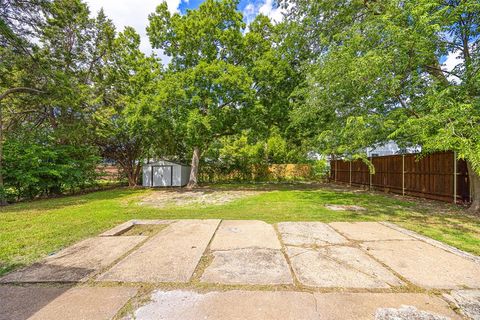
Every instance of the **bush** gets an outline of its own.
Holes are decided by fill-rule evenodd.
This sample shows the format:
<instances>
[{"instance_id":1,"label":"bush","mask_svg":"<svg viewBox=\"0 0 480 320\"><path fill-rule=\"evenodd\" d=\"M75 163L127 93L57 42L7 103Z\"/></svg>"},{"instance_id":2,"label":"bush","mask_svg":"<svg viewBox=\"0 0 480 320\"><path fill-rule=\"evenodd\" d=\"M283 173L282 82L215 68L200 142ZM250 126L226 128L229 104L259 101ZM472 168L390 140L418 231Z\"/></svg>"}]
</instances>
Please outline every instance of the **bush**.
<instances>
[{"instance_id":1,"label":"bush","mask_svg":"<svg viewBox=\"0 0 480 320\"><path fill-rule=\"evenodd\" d=\"M40 196L46 196L60 194L66 191L72 191L90 186L95 183L97 175L95 169L100 160L95 149L87 145L76 146L65 144L60 144L48 139L34 140L29 137L11 137L5 141L4 148L3 173L4 179L4 193L9 201L34 198Z\"/></svg>"},{"instance_id":2,"label":"bush","mask_svg":"<svg viewBox=\"0 0 480 320\"><path fill-rule=\"evenodd\" d=\"M313 163L312 168L313 177L317 180L321 180L326 178L329 174L329 164L327 160L318 160Z\"/></svg>"}]
</instances>

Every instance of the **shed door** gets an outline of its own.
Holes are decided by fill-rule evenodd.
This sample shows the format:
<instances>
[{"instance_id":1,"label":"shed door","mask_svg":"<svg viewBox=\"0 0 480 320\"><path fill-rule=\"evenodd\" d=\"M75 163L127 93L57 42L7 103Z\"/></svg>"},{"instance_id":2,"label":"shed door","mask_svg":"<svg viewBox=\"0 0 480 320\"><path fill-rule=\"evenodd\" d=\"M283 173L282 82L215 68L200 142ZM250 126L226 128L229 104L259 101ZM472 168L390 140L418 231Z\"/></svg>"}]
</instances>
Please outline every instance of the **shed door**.
<instances>
[{"instance_id":1,"label":"shed door","mask_svg":"<svg viewBox=\"0 0 480 320\"><path fill-rule=\"evenodd\" d=\"M152 166L152 185L153 187L164 186L172 186L172 184L173 166Z\"/></svg>"}]
</instances>

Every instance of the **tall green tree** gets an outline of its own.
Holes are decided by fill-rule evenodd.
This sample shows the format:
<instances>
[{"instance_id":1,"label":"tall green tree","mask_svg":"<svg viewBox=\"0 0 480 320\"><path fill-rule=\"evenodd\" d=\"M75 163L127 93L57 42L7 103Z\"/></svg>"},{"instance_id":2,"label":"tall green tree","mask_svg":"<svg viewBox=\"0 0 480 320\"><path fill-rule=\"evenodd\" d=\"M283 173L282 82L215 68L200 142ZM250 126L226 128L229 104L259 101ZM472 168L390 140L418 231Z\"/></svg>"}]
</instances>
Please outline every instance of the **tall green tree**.
<instances>
[{"instance_id":1,"label":"tall green tree","mask_svg":"<svg viewBox=\"0 0 480 320\"><path fill-rule=\"evenodd\" d=\"M148 127L138 125L136 117L138 107L143 108L145 104L151 103L150 96L154 93L156 83L160 73L159 65L153 57L146 56L139 48L140 44L140 37L132 27L126 27L124 31L117 36L109 48L104 58L104 66L99 72L96 79L97 97L95 105L96 109L93 117L92 128L95 132L93 139L95 145L99 147L104 158L113 160L119 164L128 179L129 186L136 186L138 182L141 168L143 161L148 155L152 137L158 138L162 133L157 126Z\"/></svg>"},{"instance_id":2,"label":"tall green tree","mask_svg":"<svg viewBox=\"0 0 480 320\"><path fill-rule=\"evenodd\" d=\"M44 21L44 13L47 6L47 2L43 0L28 2L13 0L5 0L0 2L0 200L1 204L5 204L5 195L3 173L3 146L5 138L5 131L9 126L9 119L13 117L18 118L18 114L22 118L26 110L18 110L21 105L14 106L13 101L17 98L22 98L28 95L43 93L41 85L42 83L38 78L38 70L36 54L37 45L32 41L34 37L38 35L38 30Z\"/></svg>"},{"instance_id":3,"label":"tall green tree","mask_svg":"<svg viewBox=\"0 0 480 320\"><path fill-rule=\"evenodd\" d=\"M95 159L96 151L89 144L89 137L88 125L94 110L92 106L95 70L99 68L106 48L113 36L113 25L101 11L96 18L91 18L87 5L79 0L31 1L5 0L0 7L0 55L0 112L0 168L2 159L1 148L5 141L3 133L15 145L22 145L30 150L40 150L32 145L40 141L59 154L66 150L84 150L83 157L91 159ZM91 170L83 177L90 179L92 166L84 166L85 170ZM52 160L51 164L57 164L60 173L62 164ZM17 159L19 155L8 154L9 159ZM23 136L26 141L19 141ZM72 161L81 160L73 157ZM29 131L30 135L22 134Z\"/></svg>"},{"instance_id":4,"label":"tall green tree","mask_svg":"<svg viewBox=\"0 0 480 320\"><path fill-rule=\"evenodd\" d=\"M185 15L175 14L171 15L165 2L158 6L155 13L149 16L150 23L147 30L152 46L163 50L165 54L171 57L169 72L175 74L176 81L181 83L180 89L182 93L173 93L177 98L181 96L176 105L184 110L177 113L183 115L184 136L192 151L192 167L188 187L197 186L199 162L202 154L215 139L239 132L243 116L252 104L252 80L243 63L245 52L243 31L245 27L242 15L237 9L238 0L206 0L195 10L189 10Z\"/></svg>"},{"instance_id":5,"label":"tall green tree","mask_svg":"<svg viewBox=\"0 0 480 320\"><path fill-rule=\"evenodd\" d=\"M392 139L403 145L420 144L425 152L452 150L468 162L469 177L473 192L472 212L480 213L480 163L479 130L480 125L479 80L480 4L476 1L445 1L433 0L411 1L330 1L288 0L283 3L294 3L288 19L306 40L304 50L311 50L307 60L308 86L306 103L295 111L294 121L300 122L304 119L317 119L315 141L320 149L327 153L363 156L362 149ZM461 57L461 63L451 71L441 67L441 62L445 57L453 54Z\"/></svg>"}]
</instances>

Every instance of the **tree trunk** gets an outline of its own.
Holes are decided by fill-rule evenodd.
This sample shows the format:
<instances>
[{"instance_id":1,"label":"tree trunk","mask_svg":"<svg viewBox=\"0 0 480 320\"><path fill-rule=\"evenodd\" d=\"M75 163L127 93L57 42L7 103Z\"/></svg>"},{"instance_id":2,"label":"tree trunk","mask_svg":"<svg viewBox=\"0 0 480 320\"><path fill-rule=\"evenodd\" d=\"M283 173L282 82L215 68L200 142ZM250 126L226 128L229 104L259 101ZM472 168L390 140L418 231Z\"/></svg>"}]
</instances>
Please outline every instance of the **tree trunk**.
<instances>
[{"instance_id":1,"label":"tree trunk","mask_svg":"<svg viewBox=\"0 0 480 320\"><path fill-rule=\"evenodd\" d=\"M467 166L470 188L471 192L470 196L472 200L472 202L468 210L472 213L478 215L480 215L480 177L478 173L473 169L469 161L467 161Z\"/></svg>"},{"instance_id":2,"label":"tree trunk","mask_svg":"<svg viewBox=\"0 0 480 320\"><path fill-rule=\"evenodd\" d=\"M140 165L133 165L129 162L125 163L122 161L118 161L124 173L126 174L128 182L129 187L136 187L137 185L139 169L140 169Z\"/></svg>"},{"instance_id":3,"label":"tree trunk","mask_svg":"<svg viewBox=\"0 0 480 320\"><path fill-rule=\"evenodd\" d=\"M141 163L139 163L141 162L137 163L134 173L134 180L135 184L133 185L134 187L138 185L138 183L140 171L142 167Z\"/></svg>"},{"instance_id":4,"label":"tree trunk","mask_svg":"<svg viewBox=\"0 0 480 320\"><path fill-rule=\"evenodd\" d=\"M127 174L128 182L129 187L136 187L137 185L137 179L133 171L134 170L130 170Z\"/></svg>"},{"instance_id":5,"label":"tree trunk","mask_svg":"<svg viewBox=\"0 0 480 320\"><path fill-rule=\"evenodd\" d=\"M195 188L198 184L198 171L200 155L200 151L199 147L194 147L191 165L191 169L189 181L187 185L187 188Z\"/></svg>"},{"instance_id":6,"label":"tree trunk","mask_svg":"<svg viewBox=\"0 0 480 320\"><path fill-rule=\"evenodd\" d=\"M138 177L141 166L138 163L137 165L129 166L129 169L127 173L129 187L136 187L138 184Z\"/></svg>"}]
</instances>

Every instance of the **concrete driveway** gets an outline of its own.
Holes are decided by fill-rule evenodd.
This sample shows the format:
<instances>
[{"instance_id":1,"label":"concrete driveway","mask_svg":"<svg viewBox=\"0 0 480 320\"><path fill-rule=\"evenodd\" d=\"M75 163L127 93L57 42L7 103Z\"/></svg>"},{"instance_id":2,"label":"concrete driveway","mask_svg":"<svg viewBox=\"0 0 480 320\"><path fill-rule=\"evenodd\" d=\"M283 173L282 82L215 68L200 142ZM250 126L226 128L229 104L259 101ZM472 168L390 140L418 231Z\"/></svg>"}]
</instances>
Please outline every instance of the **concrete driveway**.
<instances>
[{"instance_id":1,"label":"concrete driveway","mask_svg":"<svg viewBox=\"0 0 480 320\"><path fill-rule=\"evenodd\" d=\"M388 223L367 222L353 223L287 222L271 225L261 221L201 220L133 220L125 223L96 237L85 240L61 251L30 267L9 274L0 279L0 319L213 319L439 319L480 319L480 258Z\"/></svg>"}]
</instances>

